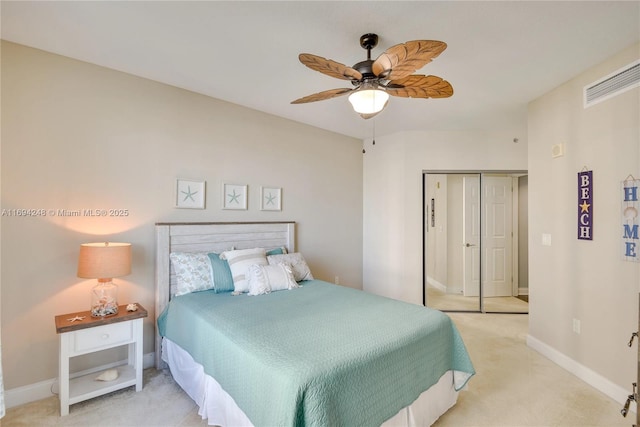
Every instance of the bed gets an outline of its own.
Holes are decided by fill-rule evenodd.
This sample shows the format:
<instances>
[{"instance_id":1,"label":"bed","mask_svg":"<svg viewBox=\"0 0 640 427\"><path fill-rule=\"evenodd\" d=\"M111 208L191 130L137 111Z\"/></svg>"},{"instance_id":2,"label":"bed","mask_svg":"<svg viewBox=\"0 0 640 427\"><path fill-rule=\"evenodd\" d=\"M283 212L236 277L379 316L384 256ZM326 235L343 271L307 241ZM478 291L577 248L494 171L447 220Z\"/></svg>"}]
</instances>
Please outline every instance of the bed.
<instances>
[{"instance_id":1,"label":"bed","mask_svg":"<svg viewBox=\"0 0 640 427\"><path fill-rule=\"evenodd\" d=\"M176 291L177 280L170 254L236 253L253 248L276 248L295 255L295 222L259 222L251 223L156 223L156 366L161 369L168 365L175 380L199 406L199 413L210 425L237 426L429 425L456 403L458 394L475 372L459 334L449 317L436 310L397 301L317 280L299 281L286 289L253 296L209 289L192 292Z\"/></svg>"}]
</instances>

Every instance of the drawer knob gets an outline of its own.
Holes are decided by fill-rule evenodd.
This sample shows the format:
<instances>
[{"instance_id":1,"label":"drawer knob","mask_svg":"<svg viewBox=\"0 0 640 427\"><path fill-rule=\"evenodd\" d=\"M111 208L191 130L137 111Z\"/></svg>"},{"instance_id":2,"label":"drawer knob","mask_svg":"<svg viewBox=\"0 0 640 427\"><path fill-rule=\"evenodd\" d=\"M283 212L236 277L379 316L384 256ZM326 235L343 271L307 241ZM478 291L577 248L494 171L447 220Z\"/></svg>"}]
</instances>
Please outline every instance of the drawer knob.
<instances>
[{"instance_id":1,"label":"drawer knob","mask_svg":"<svg viewBox=\"0 0 640 427\"><path fill-rule=\"evenodd\" d=\"M109 338L109 334L106 334L106 333L102 335L102 339L107 339Z\"/></svg>"}]
</instances>

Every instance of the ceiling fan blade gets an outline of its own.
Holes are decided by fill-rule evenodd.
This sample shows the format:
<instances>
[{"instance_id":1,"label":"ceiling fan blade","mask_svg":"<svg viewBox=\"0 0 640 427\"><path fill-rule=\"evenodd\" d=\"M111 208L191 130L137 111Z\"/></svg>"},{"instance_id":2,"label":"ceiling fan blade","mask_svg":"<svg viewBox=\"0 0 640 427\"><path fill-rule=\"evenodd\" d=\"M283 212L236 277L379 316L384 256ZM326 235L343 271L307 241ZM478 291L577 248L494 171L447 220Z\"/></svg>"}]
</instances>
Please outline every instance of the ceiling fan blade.
<instances>
[{"instance_id":1,"label":"ceiling fan blade","mask_svg":"<svg viewBox=\"0 0 640 427\"><path fill-rule=\"evenodd\" d=\"M450 83L437 76L413 75L402 79L392 80L386 90L391 95L400 97L417 98L446 98L452 96L454 91Z\"/></svg>"},{"instance_id":2,"label":"ceiling fan blade","mask_svg":"<svg viewBox=\"0 0 640 427\"><path fill-rule=\"evenodd\" d=\"M310 54L304 53L299 55L299 59L301 63L314 70L335 78L347 80L362 80L362 74L357 70L335 61Z\"/></svg>"},{"instance_id":3,"label":"ceiling fan blade","mask_svg":"<svg viewBox=\"0 0 640 427\"><path fill-rule=\"evenodd\" d=\"M447 44L441 41L425 40L415 40L393 46L388 49L379 56L372 65L372 70L375 75L390 80L400 79L410 75L431 61L447 48Z\"/></svg>"},{"instance_id":4,"label":"ceiling fan blade","mask_svg":"<svg viewBox=\"0 0 640 427\"><path fill-rule=\"evenodd\" d=\"M290 103L293 104L298 104L319 101L329 99L340 96L344 95L353 91L355 89L347 88L338 88L340 89L335 89L324 91L303 97L295 100Z\"/></svg>"}]
</instances>

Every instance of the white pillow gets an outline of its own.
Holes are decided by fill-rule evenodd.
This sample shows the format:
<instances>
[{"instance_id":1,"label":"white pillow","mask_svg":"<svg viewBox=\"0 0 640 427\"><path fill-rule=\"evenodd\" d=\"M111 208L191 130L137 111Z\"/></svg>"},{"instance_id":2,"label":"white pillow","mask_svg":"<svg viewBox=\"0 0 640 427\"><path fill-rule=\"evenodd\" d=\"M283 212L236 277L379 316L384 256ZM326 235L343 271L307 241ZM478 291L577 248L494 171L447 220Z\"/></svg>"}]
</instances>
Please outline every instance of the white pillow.
<instances>
[{"instance_id":1,"label":"white pillow","mask_svg":"<svg viewBox=\"0 0 640 427\"><path fill-rule=\"evenodd\" d=\"M290 254L274 255L267 256L268 263L271 265L275 265L284 262L291 265L293 272L294 279L297 281L313 280L314 279L308 266L304 258L301 253L288 253Z\"/></svg>"},{"instance_id":2,"label":"white pillow","mask_svg":"<svg viewBox=\"0 0 640 427\"><path fill-rule=\"evenodd\" d=\"M170 254L170 258L176 275L176 291L175 295L178 296L194 292L212 289L213 287L211 264L207 253L203 252L196 252L192 253L186 252L175 252Z\"/></svg>"},{"instance_id":3,"label":"white pillow","mask_svg":"<svg viewBox=\"0 0 640 427\"><path fill-rule=\"evenodd\" d=\"M299 287L294 279L291 266L285 263L281 263L277 265L259 265L255 264L250 266L247 273L247 278L249 286L249 290L248 295L252 296L270 293L271 291L287 290Z\"/></svg>"},{"instance_id":4,"label":"white pillow","mask_svg":"<svg viewBox=\"0 0 640 427\"><path fill-rule=\"evenodd\" d=\"M233 279L235 292L247 292L249 289L248 282L246 279L247 270L252 264L263 265L267 265L269 264L266 258L266 251L262 248L252 248L254 249L249 249L226 251L220 254L220 259L226 259L229 265Z\"/></svg>"}]
</instances>

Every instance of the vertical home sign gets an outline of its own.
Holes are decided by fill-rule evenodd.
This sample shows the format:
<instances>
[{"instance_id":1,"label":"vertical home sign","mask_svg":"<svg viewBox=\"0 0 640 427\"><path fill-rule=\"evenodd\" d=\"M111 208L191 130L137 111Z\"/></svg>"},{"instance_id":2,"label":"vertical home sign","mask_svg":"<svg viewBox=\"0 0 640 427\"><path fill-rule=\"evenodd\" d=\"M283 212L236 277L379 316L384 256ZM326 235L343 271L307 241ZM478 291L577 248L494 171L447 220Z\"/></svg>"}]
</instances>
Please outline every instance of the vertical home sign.
<instances>
[{"instance_id":1,"label":"vertical home sign","mask_svg":"<svg viewBox=\"0 0 640 427\"><path fill-rule=\"evenodd\" d=\"M578 173L578 240L593 240L593 171L588 171L584 170Z\"/></svg>"},{"instance_id":2,"label":"vertical home sign","mask_svg":"<svg viewBox=\"0 0 640 427\"><path fill-rule=\"evenodd\" d=\"M640 204L638 200L638 188L640 184L640 180L637 180L630 176L626 180L622 182L622 207L621 211L622 217L622 232L623 258L625 261L640 262L640 251L638 247L638 239L639 241L638 229L639 223L638 212L640 208Z\"/></svg>"}]
</instances>

